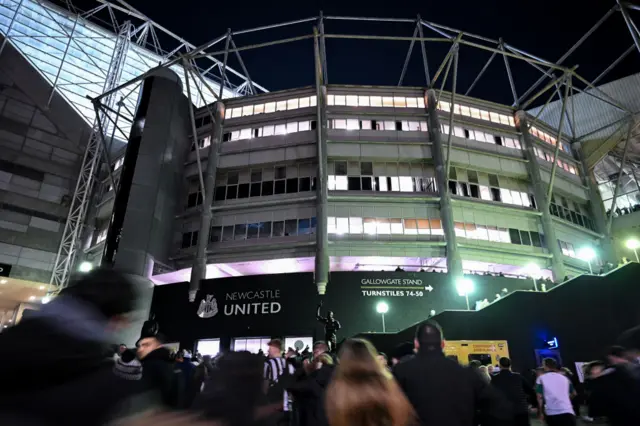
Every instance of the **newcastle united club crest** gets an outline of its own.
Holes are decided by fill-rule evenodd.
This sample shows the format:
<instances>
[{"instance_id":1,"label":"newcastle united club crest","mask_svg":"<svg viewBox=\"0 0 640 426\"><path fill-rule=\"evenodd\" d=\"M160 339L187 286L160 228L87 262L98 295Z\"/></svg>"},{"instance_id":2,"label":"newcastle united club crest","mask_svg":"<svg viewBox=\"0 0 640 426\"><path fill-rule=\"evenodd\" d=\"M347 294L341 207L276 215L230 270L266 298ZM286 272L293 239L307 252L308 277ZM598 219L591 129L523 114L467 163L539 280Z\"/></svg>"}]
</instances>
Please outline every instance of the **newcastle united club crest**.
<instances>
[{"instance_id":1,"label":"newcastle united club crest","mask_svg":"<svg viewBox=\"0 0 640 426\"><path fill-rule=\"evenodd\" d=\"M202 318L211 318L215 316L218 312L217 299L212 295L206 295L206 298L201 301L197 311L197 315Z\"/></svg>"}]
</instances>

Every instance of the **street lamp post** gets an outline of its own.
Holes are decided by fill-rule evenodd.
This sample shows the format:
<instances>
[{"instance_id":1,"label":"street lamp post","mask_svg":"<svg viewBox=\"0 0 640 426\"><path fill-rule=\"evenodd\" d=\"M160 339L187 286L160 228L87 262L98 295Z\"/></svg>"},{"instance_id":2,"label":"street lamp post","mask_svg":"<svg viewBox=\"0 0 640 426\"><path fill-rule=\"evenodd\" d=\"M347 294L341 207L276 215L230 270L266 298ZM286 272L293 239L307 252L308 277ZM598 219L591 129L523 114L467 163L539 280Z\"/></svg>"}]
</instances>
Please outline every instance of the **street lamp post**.
<instances>
[{"instance_id":1,"label":"street lamp post","mask_svg":"<svg viewBox=\"0 0 640 426\"><path fill-rule=\"evenodd\" d=\"M474 289L474 285L472 281L468 278L460 278L456 284L456 288L460 296L464 296L466 301L467 310L470 310L469 295Z\"/></svg>"},{"instance_id":2,"label":"street lamp post","mask_svg":"<svg viewBox=\"0 0 640 426\"><path fill-rule=\"evenodd\" d=\"M531 264L527 265L526 269L533 281L534 286L534 290L537 292L538 291L537 282L536 280L541 277L541 269L538 265L534 263L529 263Z\"/></svg>"},{"instance_id":3,"label":"street lamp post","mask_svg":"<svg viewBox=\"0 0 640 426\"><path fill-rule=\"evenodd\" d=\"M637 250L640 248L640 241L639 241L635 239L631 239L626 242L626 244L627 248L631 249L634 253L636 260L636 262L640 263L640 261Z\"/></svg>"},{"instance_id":4,"label":"street lamp post","mask_svg":"<svg viewBox=\"0 0 640 426\"><path fill-rule=\"evenodd\" d=\"M590 274L593 274L592 265L591 266L591 261L595 258L596 254L593 248L587 246L579 250L578 255L579 258L588 263Z\"/></svg>"},{"instance_id":5,"label":"street lamp post","mask_svg":"<svg viewBox=\"0 0 640 426\"><path fill-rule=\"evenodd\" d=\"M385 313L387 313L389 308L386 302L379 302L376 307L377 312L381 314L382 322L383 333L386 333L385 318Z\"/></svg>"}]
</instances>

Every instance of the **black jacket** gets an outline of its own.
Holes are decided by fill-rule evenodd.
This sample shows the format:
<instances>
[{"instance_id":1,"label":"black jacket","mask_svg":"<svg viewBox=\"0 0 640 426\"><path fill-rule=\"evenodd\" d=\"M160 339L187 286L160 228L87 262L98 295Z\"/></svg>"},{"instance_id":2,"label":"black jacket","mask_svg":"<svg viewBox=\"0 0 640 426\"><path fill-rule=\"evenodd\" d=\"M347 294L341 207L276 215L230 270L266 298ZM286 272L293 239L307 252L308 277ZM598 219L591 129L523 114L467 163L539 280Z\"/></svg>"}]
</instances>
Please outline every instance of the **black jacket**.
<instances>
[{"instance_id":1,"label":"black jacket","mask_svg":"<svg viewBox=\"0 0 640 426\"><path fill-rule=\"evenodd\" d=\"M456 362L446 358L442 352L430 351L420 353L414 358L396 365L394 374L399 384L412 404L418 416L421 425L428 426L436 425L441 426L473 426L476 415L476 410L480 410L480 417L484 420L483 426L503 425L510 420L511 414L507 402L475 372L461 366Z\"/></svg>"},{"instance_id":2,"label":"black jacket","mask_svg":"<svg viewBox=\"0 0 640 426\"><path fill-rule=\"evenodd\" d=\"M535 396L535 393L531 385L526 381L524 377L519 374L506 369L501 369L499 373L491 377L491 384L500 391L505 398L510 402L513 412L517 414L521 414L528 413L529 400Z\"/></svg>"},{"instance_id":3,"label":"black jacket","mask_svg":"<svg viewBox=\"0 0 640 426\"><path fill-rule=\"evenodd\" d=\"M328 422L324 408L325 404L326 389L333 376L335 368L330 365L324 365L318 370L316 370L307 375L302 369L298 370L296 376L297 380L286 389L291 392L294 397L294 404L296 413L300 426L327 426Z\"/></svg>"},{"instance_id":4,"label":"black jacket","mask_svg":"<svg viewBox=\"0 0 640 426\"><path fill-rule=\"evenodd\" d=\"M589 381L590 393L589 404L592 412L597 416L606 416L611 426L635 426L640 425L640 367L633 364L622 364L610 368L604 371L602 375L595 379Z\"/></svg>"},{"instance_id":5,"label":"black jacket","mask_svg":"<svg viewBox=\"0 0 640 426\"><path fill-rule=\"evenodd\" d=\"M142 381L146 389L159 392L160 398L163 405L174 409L183 408L185 399L185 388L182 370L172 362L170 351L163 346L149 353L141 362L143 367L142 374Z\"/></svg>"},{"instance_id":6,"label":"black jacket","mask_svg":"<svg viewBox=\"0 0 640 426\"><path fill-rule=\"evenodd\" d=\"M0 424L16 426L29 425L47 426L68 425L101 425L112 419L117 412L122 413L123 402L140 391L139 382L121 379L113 373L113 360L110 356L109 346L96 341L82 339L52 327L45 318L25 318L20 324L0 334L0 375L5 386L0 387Z\"/></svg>"}]
</instances>

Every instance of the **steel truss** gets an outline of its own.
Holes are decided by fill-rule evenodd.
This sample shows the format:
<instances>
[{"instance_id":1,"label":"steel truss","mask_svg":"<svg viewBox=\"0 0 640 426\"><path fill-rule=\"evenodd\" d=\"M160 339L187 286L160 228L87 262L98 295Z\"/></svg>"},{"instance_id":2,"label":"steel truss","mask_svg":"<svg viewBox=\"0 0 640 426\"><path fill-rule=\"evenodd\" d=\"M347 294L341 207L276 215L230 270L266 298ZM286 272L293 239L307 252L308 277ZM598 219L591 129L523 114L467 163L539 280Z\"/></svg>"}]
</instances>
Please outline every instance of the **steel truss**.
<instances>
[{"instance_id":1,"label":"steel truss","mask_svg":"<svg viewBox=\"0 0 640 426\"><path fill-rule=\"evenodd\" d=\"M386 40L409 43L408 51L401 69L398 86L402 86L415 45L419 43L426 88L437 89L440 100L448 80L452 89L449 93L452 104L448 119L449 133L446 142L447 153L451 148L451 136L454 120L454 103L458 89L457 74L461 47L482 50L491 55L463 94L468 96L478 84L497 56L502 58L507 83L513 97L512 112L527 109L543 95L550 96L535 118L529 120L529 126L540 125L540 116L555 96L563 102L559 128L555 129L558 140L579 141L581 133L576 127L573 93L584 93L597 102L602 102L625 113L625 122L634 119L637 112L628 110L623 104L594 85L600 81L629 54L632 48L627 49L595 79L589 81L576 71L577 66L567 66L563 63L611 16L621 13L630 32L636 49L640 52L640 33L630 15L630 10L640 10L640 8L620 1L557 61L550 61L515 47L501 39L496 40L424 20L419 15L414 19L325 16L320 12L319 16L236 31L229 30L196 48L185 41L177 48L165 55L166 61L123 84L106 86L103 94L92 99L99 112L97 134L103 134L105 118L116 127L119 116L113 109L114 95L129 90L128 96L135 91L130 89L158 69L178 65L183 67L185 78L198 82L196 94L189 91L190 101L195 96L204 97L203 91L220 101L222 89L217 93L205 79L205 73L200 72L200 63L204 58L214 62L207 72L217 69L220 81L227 85L229 73L242 77L245 81L234 87L238 95L256 93L256 89L265 90L251 79L241 56L241 52L306 40L313 41L320 62L315 73L325 87L329 82L326 45L326 39ZM101 152L95 130L88 147L74 199L77 205L71 209L69 217L74 223L67 225L52 283L62 287L66 285L75 255L75 249L93 179ZM341 34L326 32L332 21L404 23L413 30L412 35L404 36ZM306 28L301 34L286 38L245 45L236 45L236 40L243 34L261 32L284 27ZM514 61L527 63L541 73L540 78L524 92L518 93L511 67ZM149 20L146 26L137 28L130 33L129 42L151 39L155 45L154 28L173 34ZM434 57L429 58L429 46L447 44L451 47L432 75L428 63L434 63ZM122 1L118 0L119 5L104 2L105 7L128 12L144 19L149 19ZM557 142L547 195L551 196L561 144ZM204 198L206 192L204 175L199 150L196 151L200 190ZM242 74L232 70L227 64L230 53L236 57L242 69ZM195 115L190 112L191 127L195 144ZM209 106L208 112L213 121L217 118ZM445 167L450 168L449 155ZM125 135L129 129L119 129ZM565 121L570 132L565 132Z\"/></svg>"}]
</instances>

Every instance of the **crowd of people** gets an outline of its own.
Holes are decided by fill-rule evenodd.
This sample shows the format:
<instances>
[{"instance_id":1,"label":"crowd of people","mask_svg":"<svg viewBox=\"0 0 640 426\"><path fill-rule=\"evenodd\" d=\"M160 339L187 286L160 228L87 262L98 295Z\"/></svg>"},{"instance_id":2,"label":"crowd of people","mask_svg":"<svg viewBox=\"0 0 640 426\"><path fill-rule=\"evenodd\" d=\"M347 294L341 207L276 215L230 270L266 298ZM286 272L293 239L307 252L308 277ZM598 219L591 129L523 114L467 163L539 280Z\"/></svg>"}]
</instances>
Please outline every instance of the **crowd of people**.
<instances>
[{"instance_id":1,"label":"crowd of people","mask_svg":"<svg viewBox=\"0 0 640 426\"><path fill-rule=\"evenodd\" d=\"M213 358L184 350L172 355L158 329L143 332L134 348L108 346L114 331L125 325L135 302L134 286L124 276L112 271L97 270L90 273L42 309L0 335L0 374L5 384L0 391L0 425L30 426L91 425L150 426L204 425L219 426L527 426L536 415L550 426L575 425L583 402L589 409L581 414L586 421L602 418L612 426L640 426L640 353L635 331L622 337L627 346L611 348L605 361L586 364L584 371L584 388L579 393L575 381L551 357L544 360L533 381L513 371L510 358L500 358L498 366L462 365L444 356L444 335L437 323L428 320L417 327L414 341L399 345L389 359L366 340L355 338L344 341L335 353L326 342L318 342L302 351L284 347L279 339L270 340L267 353L227 352Z\"/></svg>"}]
</instances>

